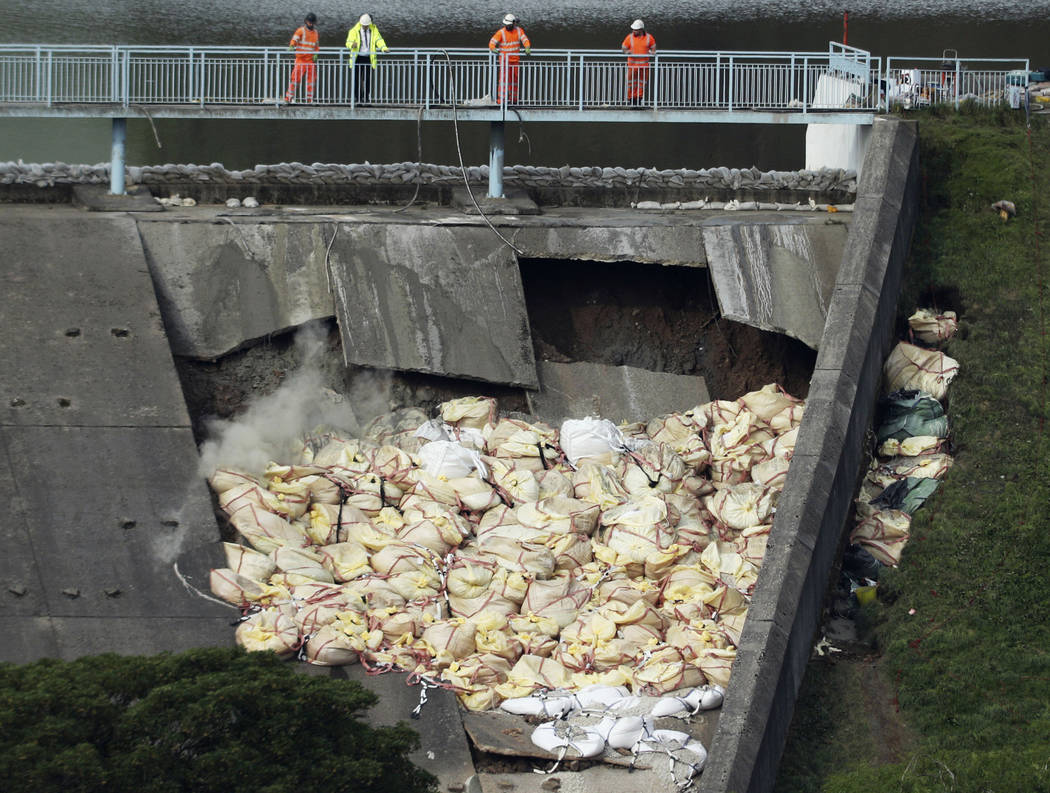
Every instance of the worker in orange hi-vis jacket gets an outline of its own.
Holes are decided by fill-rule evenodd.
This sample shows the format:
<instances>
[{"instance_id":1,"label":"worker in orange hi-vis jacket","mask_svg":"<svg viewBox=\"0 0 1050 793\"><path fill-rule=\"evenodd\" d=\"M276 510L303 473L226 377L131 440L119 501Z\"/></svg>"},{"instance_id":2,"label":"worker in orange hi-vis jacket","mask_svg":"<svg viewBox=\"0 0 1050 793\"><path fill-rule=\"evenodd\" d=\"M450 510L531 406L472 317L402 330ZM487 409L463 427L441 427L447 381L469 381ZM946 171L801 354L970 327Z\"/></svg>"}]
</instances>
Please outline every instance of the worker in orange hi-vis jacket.
<instances>
[{"instance_id":1,"label":"worker in orange hi-vis jacket","mask_svg":"<svg viewBox=\"0 0 1050 793\"><path fill-rule=\"evenodd\" d=\"M531 43L524 30L517 24L518 20L514 14L507 13L502 20L503 26L497 30L490 40L489 50L498 53L500 66L499 81L499 102L517 103L519 94L519 54L523 49L527 56L531 51Z\"/></svg>"},{"instance_id":2,"label":"worker in orange hi-vis jacket","mask_svg":"<svg viewBox=\"0 0 1050 793\"><path fill-rule=\"evenodd\" d=\"M623 53L628 54L627 65L627 98L631 105L640 107L643 100L650 64L651 57L656 51L655 37L645 31L644 22L640 19L636 19L631 25L631 31L623 41L621 47Z\"/></svg>"},{"instance_id":3,"label":"worker in orange hi-vis jacket","mask_svg":"<svg viewBox=\"0 0 1050 793\"><path fill-rule=\"evenodd\" d=\"M319 49L319 34L315 27L317 19L315 13L308 13L304 20L304 24L295 31L289 45L289 49L295 51L295 62L292 72L289 85L285 95L285 102L291 103L295 96L297 87L301 79L305 78L306 88L306 102L312 102L317 72L316 62Z\"/></svg>"}]
</instances>

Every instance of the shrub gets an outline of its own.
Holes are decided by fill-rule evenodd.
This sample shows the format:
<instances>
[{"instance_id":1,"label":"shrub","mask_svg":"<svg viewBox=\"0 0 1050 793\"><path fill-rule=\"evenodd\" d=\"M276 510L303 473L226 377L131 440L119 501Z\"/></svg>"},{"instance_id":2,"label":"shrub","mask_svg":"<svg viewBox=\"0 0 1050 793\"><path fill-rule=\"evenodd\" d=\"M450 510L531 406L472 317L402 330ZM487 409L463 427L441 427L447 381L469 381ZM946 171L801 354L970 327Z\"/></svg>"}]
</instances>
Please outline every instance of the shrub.
<instances>
[{"instance_id":1,"label":"shrub","mask_svg":"<svg viewBox=\"0 0 1050 793\"><path fill-rule=\"evenodd\" d=\"M289 666L272 655L229 649L202 649L175 655L132 657L111 654L64 662L46 660L22 666L0 665L0 774L9 793L19 791L75 793L82 791L209 791L267 793L290 791L423 793L433 789L437 780L408 761L405 754L418 746L418 736L406 726L374 728L359 719L377 698L355 682L295 674Z\"/></svg>"}]
</instances>

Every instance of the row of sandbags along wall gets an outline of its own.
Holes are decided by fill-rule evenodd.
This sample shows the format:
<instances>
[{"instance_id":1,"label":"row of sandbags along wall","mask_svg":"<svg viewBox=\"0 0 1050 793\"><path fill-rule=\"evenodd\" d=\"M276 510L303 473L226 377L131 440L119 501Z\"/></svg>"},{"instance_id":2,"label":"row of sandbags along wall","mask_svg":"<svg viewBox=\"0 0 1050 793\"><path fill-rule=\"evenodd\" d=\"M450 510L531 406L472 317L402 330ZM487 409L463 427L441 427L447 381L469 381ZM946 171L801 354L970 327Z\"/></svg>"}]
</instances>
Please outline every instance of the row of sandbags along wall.
<instances>
[{"instance_id":1,"label":"row of sandbags along wall","mask_svg":"<svg viewBox=\"0 0 1050 793\"><path fill-rule=\"evenodd\" d=\"M953 463L949 450L949 426L944 407L949 385L958 371L958 363L939 349L958 330L955 312L920 309L909 318L909 341L900 341L887 358L883 372L884 395L878 405L874 431L876 448L856 499L855 520L843 562L843 577L855 600L865 604L874 598L881 568L897 566L910 535L911 518L932 494Z\"/></svg>"},{"instance_id":2,"label":"row of sandbags along wall","mask_svg":"<svg viewBox=\"0 0 1050 793\"><path fill-rule=\"evenodd\" d=\"M526 190L540 199L567 201L573 192L594 199L603 194L625 206L643 199L687 202L736 199L808 203L808 199L847 204L856 194L857 174L852 170L828 168L816 170L764 171L754 168L676 169L513 165L504 168L504 184ZM464 183L464 171L457 166L408 162L387 164L289 163L258 165L251 169L231 170L216 162L209 165L177 164L126 167L127 186L144 185L160 198L177 191L200 202L223 203L229 198L253 194L262 199L291 202L296 190L318 192L336 197L357 194L376 198L373 188L411 195L418 184L422 199L437 197ZM27 163L11 161L0 163L0 185L46 188L77 184L110 184L110 164ZM489 178L488 165L466 167L466 178L474 187L485 188Z\"/></svg>"},{"instance_id":3,"label":"row of sandbags along wall","mask_svg":"<svg viewBox=\"0 0 1050 793\"><path fill-rule=\"evenodd\" d=\"M622 715L635 708L629 724L614 718L606 726L637 751L655 739L652 718L670 711L692 712L721 704L803 413L804 402L771 385L733 400L719 400L643 422L617 425L600 418L567 420L558 427L499 414L495 399L474 396L442 403L435 419L414 407L376 418L358 440L328 432L310 437L294 459L272 462L265 471L216 470L209 480L241 542L226 543L227 567L211 571L212 592L243 610L235 640L249 650L266 650L321 666L363 663L372 671L403 670L423 685L449 688L469 710L496 709L555 717L600 700ZM534 736L576 756L613 747L616 736L563 731L556 736ZM689 755L692 772L702 765L702 746L677 734L660 738Z\"/></svg>"}]
</instances>

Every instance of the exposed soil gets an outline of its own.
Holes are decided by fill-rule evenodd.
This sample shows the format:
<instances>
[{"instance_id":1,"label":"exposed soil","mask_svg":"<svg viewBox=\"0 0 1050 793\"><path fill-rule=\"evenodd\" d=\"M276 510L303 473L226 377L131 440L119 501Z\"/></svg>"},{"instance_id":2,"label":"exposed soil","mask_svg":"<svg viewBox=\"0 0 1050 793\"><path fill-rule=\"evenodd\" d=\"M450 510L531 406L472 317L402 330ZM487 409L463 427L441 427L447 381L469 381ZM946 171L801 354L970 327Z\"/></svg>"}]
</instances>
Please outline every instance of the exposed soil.
<instances>
[{"instance_id":1,"label":"exposed soil","mask_svg":"<svg viewBox=\"0 0 1050 793\"><path fill-rule=\"evenodd\" d=\"M707 268L666 266L628 262L611 263L526 259L520 265L537 358L556 362L581 361L633 366L653 371L704 376L712 398L732 399L774 381L794 395L805 398L817 353L798 341L779 334L769 333L721 318Z\"/></svg>"}]
</instances>

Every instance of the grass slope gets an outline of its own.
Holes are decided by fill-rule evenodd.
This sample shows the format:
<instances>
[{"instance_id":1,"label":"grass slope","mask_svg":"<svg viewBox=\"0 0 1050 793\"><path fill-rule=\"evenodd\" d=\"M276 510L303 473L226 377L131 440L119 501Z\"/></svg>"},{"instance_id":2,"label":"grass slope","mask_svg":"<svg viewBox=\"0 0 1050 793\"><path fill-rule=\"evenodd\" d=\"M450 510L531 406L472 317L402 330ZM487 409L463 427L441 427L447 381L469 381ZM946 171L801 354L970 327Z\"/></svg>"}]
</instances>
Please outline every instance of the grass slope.
<instances>
[{"instance_id":1,"label":"grass slope","mask_svg":"<svg viewBox=\"0 0 1050 793\"><path fill-rule=\"evenodd\" d=\"M1050 791L1050 487L1047 431L1048 353L1045 281L1050 235L1050 129L1043 118L1034 119L1030 132L1017 112L961 111L918 116L924 200L899 309L900 318L932 302L959 312L961 329L945 350L960 362L960 373L948 392L955 465L937 492L916 515L899 570L884 571L879 590L880 602L865 613L873 649L871 657L811 662L777 783L780 791L959 791ZM1002 197L1016 202L1018 216L1004 223L988 205Z\"/></svg>"}]
</instances>

